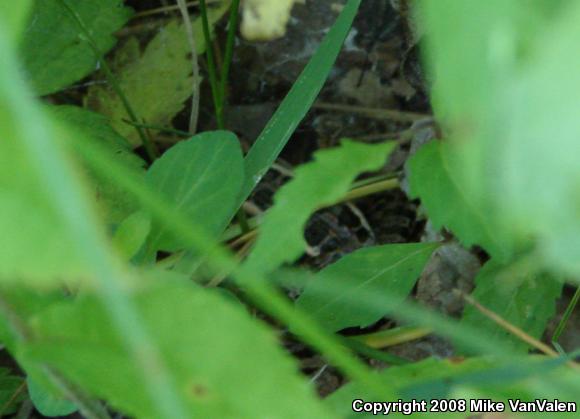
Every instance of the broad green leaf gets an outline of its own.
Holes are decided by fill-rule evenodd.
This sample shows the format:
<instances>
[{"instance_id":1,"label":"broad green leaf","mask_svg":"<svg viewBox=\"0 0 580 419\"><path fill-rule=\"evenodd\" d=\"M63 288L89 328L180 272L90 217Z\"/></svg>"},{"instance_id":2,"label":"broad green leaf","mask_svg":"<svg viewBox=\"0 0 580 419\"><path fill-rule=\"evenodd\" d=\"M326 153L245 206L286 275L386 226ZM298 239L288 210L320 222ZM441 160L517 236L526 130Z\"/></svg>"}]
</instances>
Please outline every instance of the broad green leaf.
<instances>
[{"instance_id":1,"label":"broad green leaf","mask_svg":"<svg viewBox=\"0 0 580 419\"><path fill-rule=\"evenodd\" d=\"M75 106L58 106L49 108L58 120L67 123L70 127L75 129L77 134L71 139L75 141L91 141L103 144L110 153L111 157L117 160L140 176L144 175L145 162L133 152L127 140L119 135L111 126L108 118ZM116 180L109 180L105 181L99 180L89 171L90 179L100 211L106 221L111 224L118 224L138 208L137 204L122 190L118 186Z\"/></svg>"},{"instance_id":2,"label":"broad green leaf","mask_svg":"<svg viewBox=\"0 0 580 419\"><path fill-rule=\"evenodd\" d=\"M239 142L233 133L225 131L202 132L186 141L179 142L169 150L150 167L146 176L147 182L190 218L205 227L206 231L217 236L225 227L232 209L243 178L243 160ZM186 246L164 230L158 223L154 223L149 238L149 247L153 250L175 250L182 249Z\"/></svg>"},{"instance_id":3,"label":"broad green leaf","mask_svg":"<svg viewBox=\"0 0 580 419\"><path fill-rule=\"evenodd\" d=\"M555 313L556 301L561 295L563 284L548 275L526 271L525 267L518 266L515 270L513 266L499 264L492 260L482 268L476 279L476 287L472 293L472 297L486 308L492 311L511 324L519 328L536 339L541 339L543 333L548 321ZM530 349L529 345L508 332L470 305L466 305L461 322L467 326L488 331L489 335L499 340L506 340L513 350L525 354Z\"/></svg>"},{"instance_id":4,"label":"broad green leaf","mask_svg":"<svg viewBox=\"0 0 580 419\"><path fill-rule=\"evenodd\" d=\"M183 24L181 20L173 20L159 30L158 34L150 41L142 53L138 38L130 38L116 52L111 64L120 86L137 115L149 124L167 126L171 121L184 107L184 103L192 94L193 79L190 55L191 51ZM134 128L122 120L130 119L122 100L110 86L93 85L89 90L86 102L87 107L110 117L114 128L134 145L141 143ZM202 32L201 19L197 18L191 24L198 54L204 53L206 46ZM229 1L225 1L219 8L209 9L208 18L212 26L223 16L229 5Z\"/></svg>"},{"instance_id":5,"label":"broad green leaf","mask_svg":"<svg viewBox=\"0 0 580 419\"><path fill-rule=\"evenodd\" d=\"M33 379L28 376L27 381L28 394L35 407L42 415L50 417L70 415L78 410L76 405L65 399L56 397Z\"/></svg>"},{"instance_id":6,"label":"broad green leaf","mask_svg":"<svg viewBox=\"0 0 580 419\"><path fill-rule=\"evenodd\" d=\"M124 260L129 260L137 254L146 241L151 229L151 218L141 211L138 211L126 218L117 228L113 237L113 245Z\"/></svg>"},{"instance_id":7,"label":"broad green leaf","mask_svg":"<svg viewBox=\"0 0 580 419\"><path fill-rule=\"evenodd\" d=\"M238 199L238 208L244 202L278 156L300 122L306 114L323 86L325 81L333 66L342 44L349 32L355 15L360 4L360 0L349 0L337 20L323 40L317 51L308 64L262 132L248 153L245 160L245 179L243 187Z\"/></svg>"},{"instance_id":8,"label":"broad green leaf","mask_svg":"<svg viewBox=\"0 0 580 419\"><path fill-rule=\"evenodd\" d=\"M7 35L17 40L23 31L25 22L31 7L32 0L21 0L19 1L8 1L0 2L0 25L4 26L7 30Z\"/></svg>"},{"instance_id":9,"label":"broad green leaf","mask_svg":"<svg viewBox=\"0 0 580 419\"><path fill-rule=\"evenodd\" d=\"M26 393L22 388L24 380L21 377L13 376L7 368L0 368L0 416L4 417L16 411L18 406L22 401Z\"/></svg>"},{"instance_id":10,"label":"broad green leaf","mask_svg":"<svg viewBox=\"0 0 580 419\"><path fill-rule=\"evenodd\" d=\"M190 284L182 285L165 283L164 287L154 287L136 294L135 299L141 318L160 348L178 392L176 396L184 402L189 417L234 419L263 417L272 418L330 418L315 398L313 388L297 373L297 367L277 344L274 335L254 319L243 309L211 291L198 288ZM99 302L88 296L75 302L49 309L30 322L38 338L27 350L30 355L57 368L66 377L128 415L141 418L158 417L142 381L138 364L121 339L110 326L108 314Z\"/></svg>"},{"instance_id":11,"label":"broad green leaf","mask_svg":"<svg viewBox=\"0 0 580 419\"><path fill-rule=\"evenodd\" d=\"M332 204L344 195L358 174L379 169L392 149L394 144L367 145L345 140L339 147L316 152L314 162L300 166L296 171L294 179L282 187L277 193L274 199L274 205L265 217L255 246L247 261L248 266L260 272L270 272L286 262L292 262L305 250L306 244L303 234L303 229L310 215L319 207Z\"/></svg>"},{"instance_id":12,"label":"broad green leaf","mask_svg":"<svg viewBox=\"0 0 580 419\"><path fill-rule=\"evenodd\" d=\"M88 30L101 53L105 53L115 45L116 39L112 34L126 23L131 15L130 9L124 7L121 0L36 0L29 18L29 23L23 38L20 51L24 69L28 79L37 94L44 95L58 91L95 71L98 67L98 59L89 42L76 21L61 4L64 1L81 20Z\"/></svg>"},{"instance_id":13,"label":"broad green leaf","mask_svg":"<svg viewBox=\"0 0 580 419\"><path fill-rule=\"evenodd\" d=\"M435 111L448 130L453 145L444 153L453 155L459 164L456 179L488 217L497 219L495 232L502 235L501 242L528 237L537 239L541 255L554 269L575 275L579 272L580 226L578 222L580 171L575 157L580 151L577 140L580 130L574 98L580 94L580 77L573 69L580 65L578 55L568 53L576 45L580 32L577 22L580 16L579 2L563 0L558 1L532 0L524 8L520 3L495 0L486 2L445 0L440 2L421 1L429 38L427 53L428 63L435 73L436 79L433 89Z\"/></svg>"},{"instance_id":14,"label":"broad green leaf","mask_svg":"<svg viewBox=\"0 0 580 419\"><path fill-rule=\"evenodd\" d=\"M448 148L444 143L433 141L421 147L417 153L409 160L411 196L420 198L435 229L445 227L451 230L466 247L477 244L499 259L505 258L508 253L509 245L501 241L501 234L494 229L489 218L489 214L483 211L466 191L461 183L457 180L461 173L452 154L446 152Z\"/></svg>"},{"instance_id":15,"label":"broad green leaf","mask_svg":"<svg viewBox=\"0 0 580 419\"><path fill-rule=\"evenodd\" d=\"M329 331L334 332L349 327L365 327L377 321L387 313L387 308L365 303L366 294L386 295L397 298L402 302L408 297L431 254L436 248L438 244L418 243L416 244L392 244L361 249L346 256L319 272L306 287L296 302L296 306L302 309L316 319Z\"/></svg>"},{"instance_id":16,"label":"broad green leaf","mask_svg":"<svg viewBox=\"0 0 580 419\"><path fill-rule=\"evenodd\" d=\"M537 237L540 250L552 266L577 278L580 271L580 170L577 157L580 153L580 120L575 97L580 96L580 75L574 69L580 67L580 57L569 53L570 48L575 48L580 35L580 3L571 0L553 23L544 27L527 66L514 73L510 85L500 99L509 113L503 114L500 123L505 124L505 135L487 144L481 144L487 149L493 149L497 156L496 160L488 162L496 172L495 197L500 202L499 209L509 222Z\"/></svg>"}]
</instances>

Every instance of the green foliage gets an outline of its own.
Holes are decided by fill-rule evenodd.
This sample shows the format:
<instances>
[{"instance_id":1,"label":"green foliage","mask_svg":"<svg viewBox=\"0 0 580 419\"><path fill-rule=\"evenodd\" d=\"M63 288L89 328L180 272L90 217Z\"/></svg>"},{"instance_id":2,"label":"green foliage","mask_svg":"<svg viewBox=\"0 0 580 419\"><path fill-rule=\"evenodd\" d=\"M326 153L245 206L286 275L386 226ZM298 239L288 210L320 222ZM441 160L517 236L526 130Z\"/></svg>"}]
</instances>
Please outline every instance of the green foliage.
<instances>
[{"instance_id":1,"label":"green foliage","mask_svg":"<svg viewBox=\"0 0 580 419\"><path fill-rule=\"evenodd\" d=\"M538 386L543 387L542 380L549 382L548 386L560 386L568 384L574 373L562 366L564 360L544 359L540 357L532 357L517 365L505 359L488 357L475 357L465 360L439 360L432 358L403 366L394 366L380 372L382 379L394 382L402 400L422 400L460 398L468 400L489 398L495 401L503 401L507 404L507 398L519 398L530 402L540 394L544 394L545 388L538 393ZM355 383L348 383L324 401L339 417L350 418L361 417L361 413L355 413L350 409L352 401L356 399L370 400L363 388ZM552 394L569 394L571 398L573 390L568 391L548 392ZM449 413L450 417L465 418L465 413L453 414ZM571 387L578 388L578 382ZM371 413L366 416L372 417Z\"/></svg>"},{"instance_id":2,"label":"green foliage","mask_svg":"<svg viewBox=\"0 0 580 419\"><path fill-rule=\"evenodd\" d=\"M523 8L519 3L496 0L487 2L446 0L442 2L421 2L424 22L429 28L427 61L437 80L433 86L434 109L449 133L449 147L445 152L447 158L456 160L458 165L453 178L500 232L503 242L532 238L536 240L539 254L553 269L575 275L580 271L578 252L580 232L578 188L580 173L575 157L580 150L576 139L580 130L574 99L580 91L580 79L574 70L578 65L578 56L568 53L573 49L580 30L576 23L580 15L580 7L577 2L564 0L553 2L535 0Z\"/></svg>"},{"instance_id":3,"label":"green foliage","mask_svg":"<svg viewBox=\"0 0 580 419\"><path fill-rule=\"evenodd\" d=\"M183 109L185 100L192 95L193 80L190 56L191 52L183 25L179 20L173 20L159 30L158 34L150 41L142 53L138 38L130 38L116 52L111 65L119 84L137 115L149 124L163 126L167 126L175 115ZM93 85L89 90L86 100L87 107L111 118L113 127L134 145L139 145L140 141L134 128L123 120L130 120L123 101L110 86ZM192 24L197 54L204 53L206 46L205 41L202 35L201 18L196 18ZM215 24L227 10L228 2L224 2L221 7L209 10L210 24Z\"/></svg>"},{"instance_id":4,"label":"green foliage","mask_svg":"<svg viewBox=\"0 0 580 419\"><path fill-rule=\"evenodd\" d=\"M463 186L456 180L457 168L457 162L452 155L446 153L446 145L438 142L432 142L423 146L410 161L410 180L411 192L414 197L420 197L430 219L436 229L447 227L457 236L466 247L478 244L484 247L490 253L499 259L506 259L510 250L500 238L497 231L491 223L488 216L466 192Z\"/></svg>"},{"instance_id":5,"label":"green foliage","mask_svg":"<svg viewBox=\"0 0 580 419\"><path fill-rule=\"evenodd\" d=\"M4 416L15 411L18 404L23 398L24 392L22 391L23 379L20 377L15 376L11 374L9 369L5 368L0 368L0 415Z\"/></svg>"},{"instance_id":6,"label":"green foliage","mask_svg":"<svg viewBox=\"0 0 580 419\"><path fill-rule=\"evenodd\" d=\"M21 34L24 28L24 24L28 15L32 1L33 0L24 0L16 2L2 2L0 5L0 19L2 20L2 24L7 28L7 36L12 36L17 39Z\"/></svg>"},{"instance_id":7,"label":"green foliage","mask_svg":"<svg viewBox=\"0 0 580 419\"><path fill-rule=\"evenodd\" d=\"M138 211L126 218L117 228L113 237L113 245L124 260L129 260L138 253L141 248L145 243L148 236L151 230L151 220L144 212Z\"/></svg>"},{"instance_id":8,"label":"green foliage","mask_svg":"<svg viewBox=\"0 0 580 419\"><path fill-rule=\"evenodd\" d=\"M77 411L79 409L72 403L65 399L56 397L50 392L40 385L34 380L28 377L26 384L30 398L37 410L42 414L49 417L62 416L67 416Z\"/></svg>"},{"instance_id":9,"label":"green foliage","mask_svg":"<svg viewBox=\"0 0 580 419\"><path fill-rule=\"evenodd\" d=\"M124 7L122 0L35 0L33 9L29 17L29 23L23 37L20 51L22 60L29 82L37 94L44 95L58 91L92 73L97 67L99 59L91 48L88 40L79 31L78 23L63 7L61 3L65 2L81 19L86 25L101 53L105 53L116 44L116 39L112 34L126 23L131 15L130 9Z\"/></svg>"},{"instance_id":10,"label":"green foliage","mask_svg":"<svg viewBox=\"0 0 580 419\"><path fill-rule=\"evenodd\" d=\"M351 399L444 398L577 398L580 386L577 373L566 365L573 356L552 359L528 355L529 347L468 305L460 322L412 303L410 293L437 243L385 245L358 250L317 273L279 270L305 252L303 229L311 213L342 198L359 174L381 169L394 144L366 145L350 141L316 154L314 161L296 168L295 177L277 192L273 208L258 222L258 238L246 262L242 264L218 241L233 215L277 157L317 96L349 31L360 1L349 0L318 50L244 160L238 138L229 131L206 131L172 146L148 168L132 149L137 143L122 100L107 86L93 86L83 100L97 114L75 106L41 106L31 96L54 93L96 71L98 59L116 43L112 34L125 24L131 12L118 0L37 0L23 32L28 2L3 2L0 14L0 176L0 340L26 376L31 400L44 415L63 415L76 410L88 417L103 417L98 401L133 417L308 418L352 417ZM492 256L479 274L472 298L533 337L540 340L563 286L550 270L578 274L579 220L576 99L580 94L576 49L580 8L577 2L536 0L525 8L516 2L443 0L421 3L420 23L427 29L426 60L433 74L432 101L444 138L422 147L410 162L410 185L436 229L447 227L466 247L479 245ZM171 21L140 50L142 39L130 38L114 52L108 82L117 82L145 124L166 125L181 111L193 85L188 41L182 24ZM374 373L331 334L347 327L367 327L385 315L413 326L419 325L453 341L460 350L489 356L443 360L429 359ZM278 326L303 340L344 373L349 382L322 403L290 355L280 347ZM14 400L2 414L15 411L24 379L2 369L0 373L0 406ZM198 286L174 267L184 251L203 266L193 278L226 285L215 290ZM309 278L294 306L274 288L286 279L298 283ZM226 0L209 14L212 26L224 14L230 3ZM198 20L192 22L199 54L206 46ZM58 94L46 102L60 103Z\"/></svg>"},{"instance_id":11,"label":"green foliage","mask_svg":"<svg viewBox=\"0 0 580 419\"><path fill-rule=\"evenodd\" d=\"M297 127L308 111L323 86L325 81L333 66L342 45L348 34L354 18L360 4L360 0L352 0L347 2L339 17L308 64L258 138L248 153L245 160L245 172L246 176L238 202L240 206L248 197L253 189L275 160Z\"/></svg>"},{"instance_id":12,"label":"green foliage","mask_svg":"<svg viewBox=\"0 0 580 419\"><path fill-rule=\"evenodd\" d=\"M531 272L526 267L518 266L502 265L492 260L485 265L476 278L476 287L472 294L473 298L514 326L518 327L536 339L541 339L544 330L548 321L555 313L555 304L562 291L563 284L545 273ZM508 343L515 351L525 354L529 348L527 344L503 329L472 306L466 306L462 320L465 325L488 331L495 339L500 340L509 339Z\"/></svg>"},{"instance_id":13,"label":"green foliage","mask_svg":"<svg viewBox=\"0 0 580 419\"><path fill-rule=\"evenodd\" d=\"M306 164L297 169L293 180L282 187L275 197L274 206L268 213L263 222L257 242L247 261L247 265L253 270L264 272L271 272L285 262L291 262L301 255L307 245L303 237L303 228L309 217L317 208L334 203L346 193L350 185L359 173L378 169L385 161L388 154L393 148L393 144L384 144L371 146L344 140L339 148L317 152L313 163ZM323 181L332 178L331 182Z\"/></svg>"},{"instance_id":14,"label":"green foliage","mask_svg":"<svg viewBox=\"0 0 580 419\"><path fill-rule=\"evenodd\" d=\"M58 106L49 108L54 114L57 120L76 130L76 134L68 137L70 141L91 141L102 145L108 152L111 158L117 160L139 176L143 176L145 163L142 159L132 152L130 144L111 127L109 119L102 115L85 110L75 106ZM105 181L99 180L89 170L88 172L99 209L104 219L111 224L119 223L137 209L135 202L131 199L119 188L114 180Z\"/></svg>"},{"instance_id":15,"label":"green foliage","mask_svg":"<svg viewBox=\"0 0 580 419\"><path fill-rule=\"evenodd\" d=\"M283 418L309 417L316 418L330 417L314 398L313 390L303 378L299 378L296 367L287 354L276 346L274 336L263 326L253 320L243 309L210 290L204 290L189 284L168 283L162 287L152 287L134 296L142 320L160 347L164 358L168 360L172 378L190 417L253 418L257 416ZM86 297L73 302L57 305L43 312L31 322L38 338L26 348L29 355L57 367L66 377L90 390L127 414L142 418L158 417L145 386L140 379L140 368L115 331L111 329L107 314L102 305L94 297Z\"/></svg>"},{"instance_id":16,"label":"green foliage","mask_svg":"<svg viewBox=\"0 0 580 419\"><path fill-rule=\"evenodd\" d=\"M316 319L328 330L333 332L352 326L365 327L377 321L389 311L380 305L366 304L361 306L360 301L365 301L368 294L387 295L391 297L390 305L403 302L407 298L427 261L437 245L419 243L417 244L399 244L378 246L359 250L342 258L337 262L325 268L314 276L296 302L296 306L306 311Z\"/></svg>"},{"instance_id":17,"label":"green foliage","mask_svg":"<svg viewBox=\"0 0 580 419\"><path fill-rule=\"evenodd\" d=\"M169 150L151 166L147 173L146 179L153 188L158 191L183 212L203 225L208 233L215 237L224 229L231 213L243 178L243 160L239 142L234 134L224 131L202 133L177 144ZM162 250L173 251L182 249L186 246L164 231L161 226L154 224L149 239L148 247L152 250Z\"/></svg>"}]
</instances>

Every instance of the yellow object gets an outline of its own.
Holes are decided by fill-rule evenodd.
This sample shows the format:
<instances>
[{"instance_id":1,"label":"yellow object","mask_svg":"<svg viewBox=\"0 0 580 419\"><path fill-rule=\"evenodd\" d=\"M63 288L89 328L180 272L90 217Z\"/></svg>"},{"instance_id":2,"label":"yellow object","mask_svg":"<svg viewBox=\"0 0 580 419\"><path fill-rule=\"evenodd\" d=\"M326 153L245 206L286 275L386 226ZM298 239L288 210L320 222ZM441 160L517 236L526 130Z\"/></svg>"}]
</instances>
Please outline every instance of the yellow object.
<instances>
[{"instance_id":1,"label":"yellow object","mask_svg":"<svg viewBox=\"0 0 580 419\"><path fill-rule=\"evenodd\" d=\"M243 36L249 40L271 40L283 36L286 31L286 26L289 19L291 10L294 3L304 3L305 0L244 0L243 17L241 31Z\"/></svg>"}]
</instances>

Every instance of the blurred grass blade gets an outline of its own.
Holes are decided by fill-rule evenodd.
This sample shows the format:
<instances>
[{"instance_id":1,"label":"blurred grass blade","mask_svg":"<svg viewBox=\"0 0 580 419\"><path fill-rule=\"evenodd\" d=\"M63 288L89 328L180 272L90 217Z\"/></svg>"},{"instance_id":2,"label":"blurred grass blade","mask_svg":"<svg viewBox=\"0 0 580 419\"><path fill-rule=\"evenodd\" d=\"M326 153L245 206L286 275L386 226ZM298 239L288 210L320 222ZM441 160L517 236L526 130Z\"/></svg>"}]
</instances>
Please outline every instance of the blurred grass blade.
<instances>
[{"instance_id":1,"label":"blurred grass blade","mask_svg":"<svg viewBox=\"0 0 580 419\"><path fill-rule=\"evenodd\" d=\"M46 204L46 210L52 210L55 215L53 222L57 223L59 233L75 245L76 255L86 266L90 277L95 279L101 298L113 325L117 330L128 350L138 360L142 373L142 378L156 407L159 417L186 418L181 401L155 344L143 325L131 298L125 293L125 285L132 280L116 258L107 244L105 233L99 222L84 185L63 147L64 140L74 133L51 121L32 99L31 92L22 79L18 71L16 54L7 41L4 30L0 25L0 49L6 55L0 64L0 110L10 110L3 113L5 125L13 129L2 136L3 163L19 159L28 170L25 177L22 172L11 173L12 166L6 164L0 165L0 184L11 187L22 186L18 191L22 197L38 191L38 187L50 193L35 201ZM28 183L19 183L19 178L25 178ZM31 222L38 222L36 218L30 217Z\"/></svg>"},{"instance_id":2,"label":"blurred grass blade","mask_svg":"<svg viewBox=\"0 0 580 419\"><path fill-rule=\"evenodd\" d=\"M23 0L15 2L0 2L0 16L2 20L2 25L7 26L7 35L11 37L18 38L24 28L24 24L28 15L32 2L31 0Z\"/></svg>"},{"instance_id":3,"label":"blurred grass blade","mask_svg":"<svg viewBox=\"0 0 580 419\"><path fill-rule=\"evenodd\" d=\"M344 41L351 27L352 22L360 4L360 0L350 0L344 8L339 17L322 42L320 46L286 97L268 123L248 153L245 160L245 180L238 201L239 207L245 201L261 178L277 157L298 125L306 114L320 91L334 63Z\"/></svg>"},{"instance_id":4,"label":"blurred grass blade","mask_svg":"<svg viewBox=\"0 0 580 419\"><path fill-rule=\"evenodd\" d=\"M169 204L120 164L109 157L99 145L86 142L78 142L73 144L84 160L101 176L115 178L123 188L141 202L143 208L149 210L153 218L162 223L168 232L187 243L189 248L202 255L207 255L208 266L217 272L231 272L231 276L241 283L246 284L245 290L254 303L295 331L302 339L325 355L328 360L339 368L353 380L357 380L377 397L394 397L389 383L382 382L361 362L352 356L350 352L344 349L338 340L326 333L308 316L300 310L295 310L291 304L269 284L259 272L253 272L243 267L239 268L235 259L215 240L206 232L205 228L186 217L173 205Z\"/></svg>"}]
</instances>

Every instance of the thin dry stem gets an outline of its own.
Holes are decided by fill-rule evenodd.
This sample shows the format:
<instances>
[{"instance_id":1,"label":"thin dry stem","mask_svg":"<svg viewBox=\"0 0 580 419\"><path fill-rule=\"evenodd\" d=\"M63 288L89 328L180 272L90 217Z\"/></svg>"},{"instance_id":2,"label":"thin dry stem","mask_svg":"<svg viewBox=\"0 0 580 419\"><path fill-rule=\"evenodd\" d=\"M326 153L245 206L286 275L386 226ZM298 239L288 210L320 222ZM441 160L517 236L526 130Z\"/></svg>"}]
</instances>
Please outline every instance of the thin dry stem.
<instances>
[{"instance_id":1,"label":"thin dry stem","mask_svg":"<svg viewBox=\"0 0 580 419\"><path fill-rule=\"evenodd\" d=\"M185 0L177 0L177 4L181 13L184 22L184 26L187 36L191 52L191 56L193 75L192 102L192 107L190 115L189 127L189 131L192 135L196 133L197 129L199 110L200 97L199 93L200 75L197 52L196 47L196 43L194 38L192 25L187 6Z\"/></svg>"}]
</instances>

